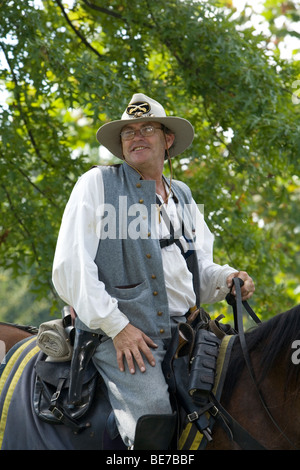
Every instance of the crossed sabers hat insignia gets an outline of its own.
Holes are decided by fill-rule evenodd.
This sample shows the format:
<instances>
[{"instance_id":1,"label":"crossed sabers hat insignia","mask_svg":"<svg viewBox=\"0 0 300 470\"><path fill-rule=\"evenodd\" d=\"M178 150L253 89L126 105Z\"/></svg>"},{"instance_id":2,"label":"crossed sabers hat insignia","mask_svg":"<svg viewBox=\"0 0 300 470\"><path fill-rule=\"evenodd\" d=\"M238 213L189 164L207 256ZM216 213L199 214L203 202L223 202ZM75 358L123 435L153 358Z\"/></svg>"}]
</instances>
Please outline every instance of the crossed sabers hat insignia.
<instances>
[{"instance_id":1,"label":"crossed sabers hat insignia","mask_svg":"<svg viewBox=\"0 0 300 470\"><path fill-rule=\"evenodd\" d=\"M126 113L131 116L134 115L138 117L149 112L151 108L150 109L150 105L146 102L139 102L128 105L128 106L126 110Z\"/></svg>"}]
</instances>

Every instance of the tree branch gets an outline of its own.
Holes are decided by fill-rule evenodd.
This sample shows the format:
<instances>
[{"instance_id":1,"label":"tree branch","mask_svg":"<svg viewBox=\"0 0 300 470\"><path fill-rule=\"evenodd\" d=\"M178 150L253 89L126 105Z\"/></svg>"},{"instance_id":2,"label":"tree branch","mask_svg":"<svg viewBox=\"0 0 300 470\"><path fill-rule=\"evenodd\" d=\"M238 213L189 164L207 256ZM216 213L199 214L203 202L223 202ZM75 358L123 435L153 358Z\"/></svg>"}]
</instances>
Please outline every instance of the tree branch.
<instances>
[{"instance_id":1,"label":"tree branch","mask_svg":"<svg viewBox=\"0 0 300 470\"><path fill-rule=\"evenodd\" d=\"M29 123L27 118L26 113L23 112L23 108L21 103L20 92L21 87L19 84L12 65L9 57L3 43L0 42L0 46L2 50L6 60L9 66L13 81L15 85L15 89L16 91L15 95L17 102L17 108L24 123L24 125L35 153L37 157L47 165L52 166L50 167L56 168L56 166L47 160L42 154L35 139L34 135L30 127L30 123ZM64 178L70 180L67 174ZM27 92L24 91L25 97Z\"/></svg>"},{"instance_id":2,"label":"tree branch","mask_svg":"<svg viewBox=\"0 0 300 470\"><path fill-rule=\"evenodd\" d=\"M126 17L123 16L107 8L101 7L92 3L87 0L82 0L88 7L92 9L116 18L121 20L125 23L127 23ZM153 25L143 22L132 22L140 26L146 27L152 31L155 27L159 33L161 29L158 22L154 16L150 6L150 2L146 1L147 6L151 17L153 21ZM164 44L170 51L178 62L179 64L184 65L184 63L172 46L170 42L165 39ZM61 0L56 0L59 1Z\"/></svg>"},{"instance_id":3,"label":"tree branch","mask_svg":"<svg viewBox=\"0 0 300 470\"><path fill-rule=\"evenodd\" d=\"M114 11L107 8L100 7L96 5L91 3L87 0L82 0L88 7L96 11L107 14L118 19L120 19L125 22L127 20L119 14L114 12Z\"/></svg>"},{"instance_id":4,"label":"tree branch","mask_svg":"<svg viewBox=\"0 0 300 470\"><path fill-rule=\"evenodd\" d=\"M1 186L3 189L5 193L11 210L15 218L24 234L28 237L29 240L32 240L32 237L30 232L27 228L23 221L20 217L17 210L14 205L11 198L9 193L5 185L2 182ZM40 263L34 243L31 241L30 244L32 248L33 254L34 252L34 257L38 265L40 265Z\"/></svg>"},{"instance_id":5,"label":"tree branch","mask_svg":"<svg viewBox=\"0 0 300 470\"><path fill-rule=\"evenodd\" d=\"M31 180L30 176L28 176L24 170L7 159L1 151L0 153L1 158L2 156L3 161L6 161L10 166L16 170L27 180L30 185L56 208L59 209L59 207L51 197L47 196L44 191L43 191Z\"/></svg>"},{"instance_id":6,"label":"tree branch","mask_svg":"<svg viewBox=\"0 0 300 470\"><path fill-rule=\"evenodd\" d=\"M165 45L174 56L178 63L183 66L184 64L184 62L179 56L172 46L170 41L166 40L163 41ZM151 8L148 0L146 0L146 3L151 17L157 29L158 33L162 32L161 31L161 28L156 18L155 18ZM176 44L178 44L180 42L177 37L176 40Z\"/></svg>"},{"instance_id":7,"label":"tree branch","mask_svg":"<svg viewBox=\"0 0 300 470\"><path fill-rule=\"evenodd\" d=\"M102 60L103 58L103 56L91 45L77 28L75 28L75 27L69 18L60 0L55 0L62 12L64 17L71 28L84 44L94 53Z\"/></svg>"}]
</instances>

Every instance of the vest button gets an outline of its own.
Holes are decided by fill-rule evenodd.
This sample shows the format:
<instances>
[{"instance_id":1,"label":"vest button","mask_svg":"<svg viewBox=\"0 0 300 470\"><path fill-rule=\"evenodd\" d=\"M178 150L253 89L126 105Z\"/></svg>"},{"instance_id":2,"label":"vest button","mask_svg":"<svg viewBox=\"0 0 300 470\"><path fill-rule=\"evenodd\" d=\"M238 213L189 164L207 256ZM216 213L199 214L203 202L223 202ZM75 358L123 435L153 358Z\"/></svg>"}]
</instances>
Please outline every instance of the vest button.
<instances>
[{"instance_id":1,"label":"vest button","mask_svg":"<svg viewBox=\"0 0 300 470\"><path fill-rule=\"evenodd\" d=\"M141 186L141 183L137 183L136 186L138 188L142 187Z\"/></svg>"},{"instance_id":2,"label":"vest button","mask_svg":"<svg viewBox=\"0 0 300 470\"><path fill-rule=\"evenodd\" d=\"M163 312L162 311L158 311L157 314L158 316L162 316Z\"/></svg>"},{"instance_id":3,"label":"vest button","mask_svg":"<svg viewBox=\"0 0 300 470\"><path fill-rule=\"evenodd\" d=\"M144 200L145 199L140 199L139 202L141 204L143 204Z\"/></svg>"},{"instance_id":4,"label":"vest button","mask_svg":"<svg viewBox=\"0 0 300 470\"><path fill-rule=\"evenodd\" d=\"M157 290L156 292L155 290L153 293L154 296L157 296L158 294Z\"/></svg>"},{"instance_id":5,"label":"vest button","mask_svg":"<svg viewBox=\"0 0 300 470\"><path fill-rule=\"evenodd\" d=\"M146 256L149 260L151 258L151 254L147 253Z\"/></svg>"},{"instance_id":6,"label":"vest button","mask_svg":"<svg viewBox=\"0 0 300 470\"><path fill-rule=\"evenodd\" d=\"M151 277L152 279L156 279L156 275L154 274L152 274Z\"/></svg>"},{"instance_id":7,"label":"vest button","mask_svg":"<svg viewBox=\"0 0 300 470\"><path fill-rule=\"evenodd\" d=\"M161 335L162 334L166 331L162 328L160 330Z\"/></svg>"}]
</instances>

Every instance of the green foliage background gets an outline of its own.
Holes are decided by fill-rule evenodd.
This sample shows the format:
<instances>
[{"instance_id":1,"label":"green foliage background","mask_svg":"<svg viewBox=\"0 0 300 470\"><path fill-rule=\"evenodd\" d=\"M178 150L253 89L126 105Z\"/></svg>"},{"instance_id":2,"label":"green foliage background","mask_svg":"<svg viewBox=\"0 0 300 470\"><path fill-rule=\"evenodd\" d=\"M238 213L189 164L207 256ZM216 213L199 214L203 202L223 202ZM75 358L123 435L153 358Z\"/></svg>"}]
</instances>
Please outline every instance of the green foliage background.
<instances>
[{"instance_id":1,"label":"green foliage background","mask_svg":"<svg viewBox=\"0 0 300 470\"><path fill-rule=\"evenodd\" d=\"M230 1L129 0L69 0L0 0L0 47L1 55L0 86L9 94L0 108L0 212L1 320L37 324L51 313L58 314L59 303L51 283L51 270L56 240L64 207L77 177L92 165L115 160L99 150L95 135L97 128L106 121L119 118L132 94L141 91L163 103L168 113L185 117L193 123L196 135L193 145L174 161L174 176L185 181L191 188L197 203L205 204L205 217L215 236L215 260L248 271L255 280L256 292L251 305L265 319L298 303L300 298L299 234L300 230L300 191L299 168L300 134L298 94L295 84L300 77L299 63L295 60L287 61L280 58L278 44L289 32L286 25L279 30L275 21L276 16L285 14L286 22L299 20L299 3L277 1L265 2L264 16L270 24L271 37L263 37L245 25L248 19L246 12L236 18ZM226 304L208 307L211 313L227 312Z\"/></svg>"}]
</instances>

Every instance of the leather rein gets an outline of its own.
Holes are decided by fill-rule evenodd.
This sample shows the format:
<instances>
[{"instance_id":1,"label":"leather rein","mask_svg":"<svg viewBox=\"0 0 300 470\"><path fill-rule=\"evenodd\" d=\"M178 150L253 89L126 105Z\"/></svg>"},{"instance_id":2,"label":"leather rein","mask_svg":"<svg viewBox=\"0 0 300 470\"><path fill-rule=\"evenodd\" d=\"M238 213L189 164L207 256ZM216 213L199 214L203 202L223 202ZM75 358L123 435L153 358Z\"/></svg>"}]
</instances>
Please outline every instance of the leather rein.
<instances>
[{"instance_id":1,"label":"leather rein","mask_svg":"<svg viewBox=\"0 0 300 470\"><path fill-rule=\"evenodd\" d=\"M285 440L295 449L298 449L295 445L286 435L277 423L270 411L255 378L255 375L246 342L243 324L243 306L257 324L262 323L250 306L247 301L242 301L241 288L243 281L239 278L233 278L233 283L232 288L234 285L236 292L236 296L230 293L226 297L226 301L233 307L234 322L234 326L239 338L244 359L250 376L264 410L271 421ZM261 444L257 443L259 447Z\"/></svg>"}]
</instances>

